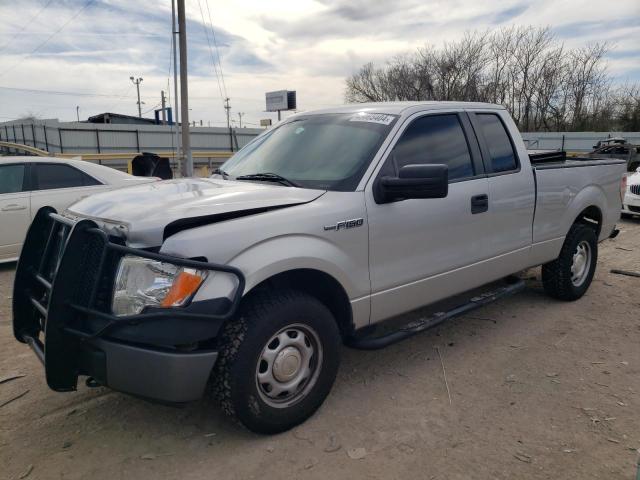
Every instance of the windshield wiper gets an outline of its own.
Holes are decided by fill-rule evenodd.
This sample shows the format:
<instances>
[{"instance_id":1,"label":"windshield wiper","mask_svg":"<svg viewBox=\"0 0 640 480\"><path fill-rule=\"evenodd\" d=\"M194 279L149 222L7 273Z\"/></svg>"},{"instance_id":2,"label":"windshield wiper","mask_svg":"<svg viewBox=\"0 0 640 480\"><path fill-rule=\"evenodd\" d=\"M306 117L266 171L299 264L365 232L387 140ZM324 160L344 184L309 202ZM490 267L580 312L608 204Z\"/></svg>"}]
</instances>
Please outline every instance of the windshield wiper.
<instances>
[{"instance_id":1,"label":"windshield wiper","mask_svg":"<svg viewBox=\"0 0 640 480\"><path fill-rule=\"evenodd\" d=\"M228 179L226 178L230 175L228 173L224 171L219 168L216 168L213 173L214 174L222 175L223 179Z\"/></svg>"},{"instance_id":2,"label":"windshield wiper","mask_svg":"<svg viewBox=\"0 0 640 480\"><path fill-rule=\"evenodd\" d=\"M274 173L266 172L265 173L261 173L242 175L235 178L235 180L242 180L265 181L270 181L277 182L284 185L288 186L297 187L301 186L297 183L292 181L280 175Z\"/></svg>"}]
</instances>

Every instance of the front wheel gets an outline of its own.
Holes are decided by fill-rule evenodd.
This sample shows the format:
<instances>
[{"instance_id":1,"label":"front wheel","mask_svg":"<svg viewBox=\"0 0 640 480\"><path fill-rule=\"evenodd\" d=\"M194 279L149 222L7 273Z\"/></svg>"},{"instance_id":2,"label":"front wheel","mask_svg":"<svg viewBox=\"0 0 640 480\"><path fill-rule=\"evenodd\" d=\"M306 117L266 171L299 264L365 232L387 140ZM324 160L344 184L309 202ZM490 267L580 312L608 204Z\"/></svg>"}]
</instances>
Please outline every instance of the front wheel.
<instances>
[{"instance_id":1,"label":"front wheel","mask_svg":"<svg viewBox=\"0 0 640 480\"><path fill-rule=\"evenodd\" d=\"M556 260L542 266L542 281L546 293L555 298L568 301L576 300L583 296L590 285L596 269L598 249L597 236L593 227L578 223L573 225L567 235L559 256Z\"/></svg>"},{"instance_id":2,"label":"front wheel","mask_svg":"<svg viewBox=\"0 0 640 480\"><path fill-rule=\"evenodd\" d=\"M314 297L294 290L276 291L266 289L255 293L246 299L238 318L225 326L222 345L212 380L213 390L225 413L237 419L249 429L258 433L276 433L290 429L310 417L322 403L332 387L338 370L341 338L336 322L329 310Z\"/></svg>"}]
</instances>

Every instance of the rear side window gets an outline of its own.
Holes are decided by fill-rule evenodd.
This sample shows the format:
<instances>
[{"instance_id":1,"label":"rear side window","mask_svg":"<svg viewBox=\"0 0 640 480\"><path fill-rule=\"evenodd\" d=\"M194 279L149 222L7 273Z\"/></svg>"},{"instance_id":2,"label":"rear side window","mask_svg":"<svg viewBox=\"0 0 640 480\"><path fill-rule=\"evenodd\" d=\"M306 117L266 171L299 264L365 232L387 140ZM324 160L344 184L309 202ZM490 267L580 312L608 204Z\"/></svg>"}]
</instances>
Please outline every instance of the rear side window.
<instances>
[{"instance_id":1,"label":"rear side window","mask_svg":"<svg viewBox=\"0 0 640 480\"><path fill-rule=\"evenodd\" d=\"M414 120L404 132L393 149L391 159L395 163L396 171L405 165L426 164L444 164L448 166L450 180L460 179L473 176L474 172L471 157L465 135L457 115L453 114L425 116Z\"/></svg>"},{"instance_id":2,"label":"rear side window","mask_svg":"<svg viewBox=\"0 0 640 480\"><path fill-rule=\"evenodd\" d=\"M2 165L0 168L0 194L14 193L23 191L25 166L23 165Z\"/></svg>"},{"instance_id":3,"label":"rear side window","mask_svg":"<svg viewBox=\"0 0 640 480\"><path fill-rule=\"evenodd\" d=\"M77 169L67 165L55 164L37 164L35 170L35 185L38 190L80 187L84 186L99 185L100 183L92 177L82 172Z\"/></svg>"},{"instance_id":4,"label":"rear side window","mask_svg":"<svg viewBox=\"0 0 640 480\"><path fill-rule=\"evenodd\" d=\"M518 168L515 152L509 136L503 124L497 115L493 114L476 114L482 130L490 156L492 172L504 172L514 170Z\"/></svg>"}]
</instances>

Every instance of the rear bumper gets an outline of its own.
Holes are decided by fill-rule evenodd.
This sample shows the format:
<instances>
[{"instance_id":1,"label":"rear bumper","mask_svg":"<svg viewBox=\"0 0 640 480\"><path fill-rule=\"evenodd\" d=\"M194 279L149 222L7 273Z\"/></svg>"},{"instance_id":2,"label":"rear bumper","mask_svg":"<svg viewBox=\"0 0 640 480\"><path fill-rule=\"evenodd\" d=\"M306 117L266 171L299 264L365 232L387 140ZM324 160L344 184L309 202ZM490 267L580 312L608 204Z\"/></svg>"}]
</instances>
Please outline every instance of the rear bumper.
<instances>
[{"instance_id":1,"label":"rear bumper","mask_svg":"<svg viewBox=\"0 0 640 480\"><path fill-rule=\"evenodd\" d=\"M173 257L127 247L101 231L89 220L74 221L58 215L48 206L38 212L28 233L16 272L13 300L13 325L15 338L29 345L44 365L48 386L57 391L75 391L79 376L86 375L94 378L98 383L126 393L167 402L185 402L199 398L202 394L217 357L216 336L223 323L234 315L244 289L244 276L234 267ZM194 302L184 307L145 310L141 314L117 317L111 313L110 301L115 271L122 255L135 255L180 265L227 273L237 277L237 289L232 299L223 298Z\"/></svg>"}]
</instances>

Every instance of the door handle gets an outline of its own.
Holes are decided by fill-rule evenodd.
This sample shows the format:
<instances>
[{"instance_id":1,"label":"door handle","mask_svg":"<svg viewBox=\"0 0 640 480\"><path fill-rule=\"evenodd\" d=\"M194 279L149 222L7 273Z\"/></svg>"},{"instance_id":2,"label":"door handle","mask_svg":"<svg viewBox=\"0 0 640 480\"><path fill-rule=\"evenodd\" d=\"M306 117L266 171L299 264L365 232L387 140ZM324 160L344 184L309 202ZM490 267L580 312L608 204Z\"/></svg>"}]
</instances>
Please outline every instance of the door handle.
<instances>
[{"instance_id":1,"label":"door handle","mask_svg":"<svg viewBox=\"0 0 640 480\"><path fill-rule=\"evenodd\" d=\"M14 211L25 210L27 207L23 205L22 206L17 204L11 204L7 205L0 210L5 211Z\"/></svg>"},{"instance_id":2,"label":"door handle","mask_svg":"<svg viewBox=\"0 0 640 480\"><path fill-rule=\"evenodd\" d=\"M471 197L471 213L474 214L482 213L488 211L489 202L487 194L482 194Z\"/></svg>"}]
</instances>

